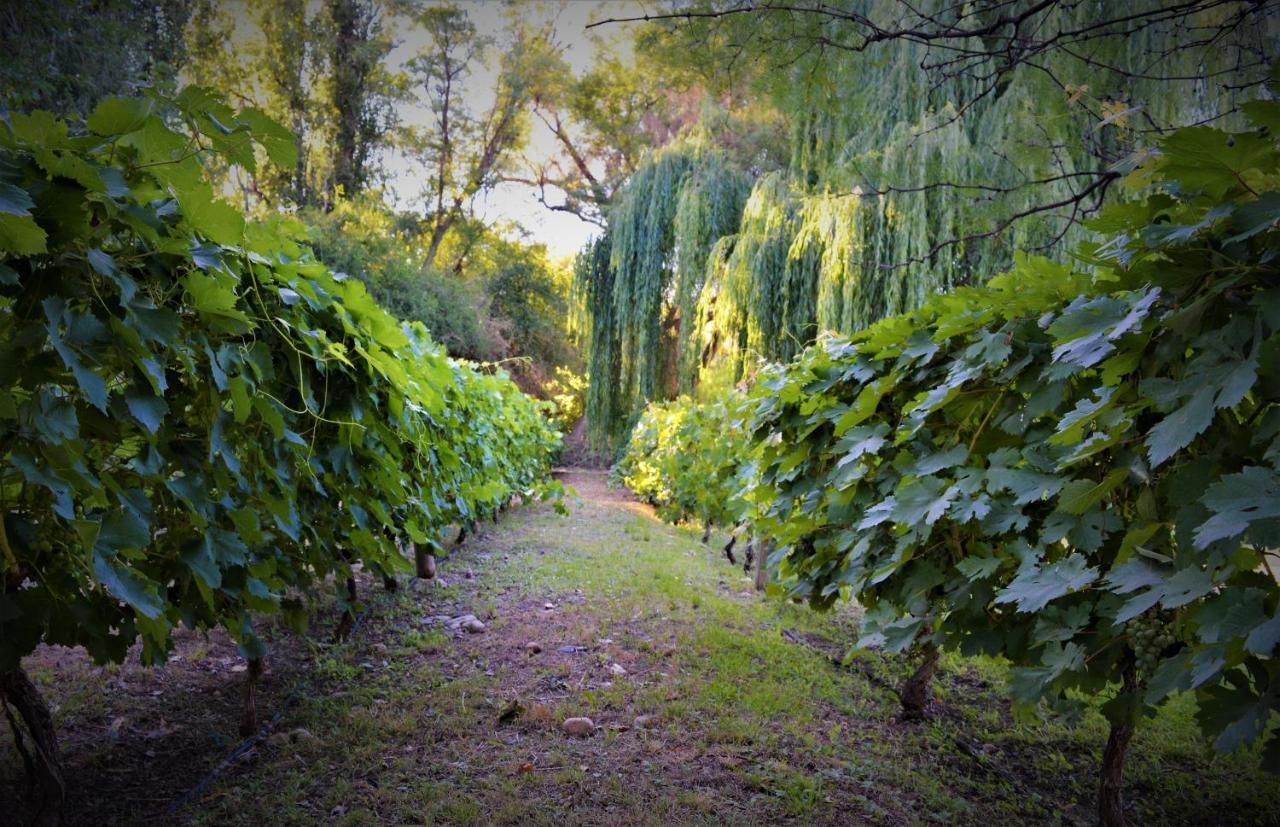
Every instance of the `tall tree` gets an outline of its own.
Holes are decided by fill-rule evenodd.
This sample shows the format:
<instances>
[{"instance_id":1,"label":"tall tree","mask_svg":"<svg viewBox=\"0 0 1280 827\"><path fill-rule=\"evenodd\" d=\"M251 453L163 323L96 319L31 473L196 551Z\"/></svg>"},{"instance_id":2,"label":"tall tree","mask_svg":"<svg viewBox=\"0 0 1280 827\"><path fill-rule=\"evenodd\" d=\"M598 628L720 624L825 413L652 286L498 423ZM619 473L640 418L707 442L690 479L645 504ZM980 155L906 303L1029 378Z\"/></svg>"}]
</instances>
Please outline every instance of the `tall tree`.
<instances>
[{"instance_id":1,"label":"tall tree","mask_svg":"<svg viewBox=\"0 0 1280 827\"><path fill-rule=\"evenodd\" d=\"M369 185L375 174L377 151L382 140L389 132L396 119L393 85L383 63L393 45L383 28L381 6L377 0L328 0L327 10L331 27L329 78L330 102L334 118L333 189L349 196L357 194Z\"/></svg>"},{"instance_id":2,"label":"tall tree","mask_svg":"<svg viewBox=\"0 0 1280 827\"><path fill-rule=\"evenodd\" d=\"M293 132L297 154L294 169L282 173L278 185L284 198L299 206L315 204L319 195L317 184L309 175L314 168L308 149L308 136L324 128L325 115L321 102L315 99L312 84L316 69L318 43L313 20L308 20L306 0L274 0L259 7L258 23L263 35L260 69L264 94L268 108Z\"/></svg>"},{"instance_id":3,"label":"tall tree","mask_svg":"<svg viewBox=\"0 0 1280 827\"><path fill-rule=\"evenodd\" d=\"M426 36L424 45L407 65L420 97L430 114L431 129L411 132L412 153L425 165L428 184L425 190L427 238L426 263L433 263L447 234L464 218L474 198L499 183L510 170L527 136L528 109L538 80L553 65L546 30L527 28L516 21L508 32L509 40L496 60L492 101L482 115L473 111L464 88L467 80L492 50L494 39L481 35L465 9L456 5L419 7L413 17Z\"/></svg>"},{"instance_id":4,"label":"tall tree","mask_svg":"<svg viewBox=\"0 0 1280 827\"><path fill-rule=\"evenodd\" d=\"M633 174L608 215L609 274L602 276L597 257L583 257L582 279L600 281L600 290L579 284L578 295L588 297L594 339L618 350L593 359L588 409L596 435L621 434L645 400L672 394L661 370L673 339L664 332L676 304L697 310L679 313L681 389L734 381L759 360L789 359L822 330L855 332L880 318L916 308L929 296L960 284L980 282L1010 267L1014 250L1058 250L1080 237L1079 221L1104 202L1110 188L1150 150L1153 134L1171 126L1231 120L1233 110L1266 75L1265 57L1280 39L1280 6L1195 0L1177 5L1146 0L1096 16L1094 6L1051 0L956 4L949 0L842 3L702 0L674 5L636 41L639 51L669 68L672 86L703 86L718 101L771 100L790 126L789 146L772 157L783 169L757 178L738 225L709 235L710 244L682 244L686 228L677 210L666 209L695 178L673 175L673 157L656 153ZM671 273L687 264L697 274L683 300L673 302ZM733 149L730 159L755 173L765 169ZM694 262L679 253L684 246L704 256Z\"/></svg>"},{"instance_id":5,"label":"tall tree","mask_svg":"<svg viewBox=\"0 0 1280 827\"><path fill-rule=\"evenodd\" d=\"M971 208L976 201L989 207L985 221L936 234L931 243L884 264L943 263L994 240L1017 244L1053 225L1039 249L1057 245L1083 220L1100 208L1134 150L1177 127L1195 123L1222 123L1265 84L1280 35L1280 5L1232 0L1133 0L1127 3L1086 4L1068 0L954 0L834 2L815 0L693 0L637 17L604 20L589 26L648 21L637 41L678 75L693 75L720 93L741 90L772 96L794 121L793 164L811 187L831 184L833 168L843 163L841 189L913 197L908 209L925 210L941 190L959 193ZM955 127L992 144L987 157L1004 156L981 170L928 170L916 180L888 173L880 162L848 161L858 153L878 152L886 142L926 144ZM1010 101L1026 101L1030 115L1015 123Z\"/></svg>"},{"instance_id":6,"label":"tall tree","mask_svg":"<svg viewBox=\"0 0 1280 827\"><path fill-rule=\"evenodd\" d=\"M671 128L673 106L653 76L611 54L602 54L588 72L576 78L562 52L555 54L556 71L545 74L545 84L534 94L532 111L554 138L558 151L554 156L529 161L526 170L510 179L536 188L540 202L550 210L568 213L603 228L607 211L618 189L637 166L646 150L665 142L663 138L679 131Z\"/></svg>"}]
</instances>

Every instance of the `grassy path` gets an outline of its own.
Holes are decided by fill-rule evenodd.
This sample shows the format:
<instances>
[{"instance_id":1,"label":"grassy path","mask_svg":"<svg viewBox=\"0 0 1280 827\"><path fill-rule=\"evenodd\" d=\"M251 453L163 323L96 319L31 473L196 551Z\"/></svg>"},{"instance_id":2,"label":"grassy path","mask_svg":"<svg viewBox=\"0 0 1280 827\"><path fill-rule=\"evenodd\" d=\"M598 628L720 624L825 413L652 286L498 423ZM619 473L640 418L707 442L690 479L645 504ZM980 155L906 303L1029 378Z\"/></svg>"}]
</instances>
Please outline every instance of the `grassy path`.
<instances>
[{"instance_id":1,"label":"grassy path","mask_svg":"<svg viewBox=\"0 0 1280 827\"><path fill-rule=\"evenodd\" d=\"M247 824L742 824L1091 823L1095 772L1106 729L1096 713L1077 721L1015 723L998 690L1003 670L993 662L944 659L936 718L921 724L898 723L890 690L909 666L899 658L867 657L849 669L829 660L851 641L857 618L852 609L823 616L752 593L749 579L690 530L664 526L647 509L605 486L601 475L582 472L568 477L579 496L567 518L542 505L517 509L469 540L440 566L445 585L414 584L391 595L364 581L369 610L353 641L337 648L320 642L327 629L317 622L310 640L278 629L260 703L266 716L281 713L270 738L236 761L195 803L175 813L166 811L233 747L240 676L234 651L224 639L182 638L175 661L162 670L92 667L75 651L44 649L28 665L56 706L71 778L73 822ZM1184 698L1139 733L1128 774L1135 823L1275 823L1280 791L1252 757L1221 759L1205 754ZM8 745L0 755L0 796L15 794L16 758ZM452 632L442 619L472 613L487 625L481 633ZM596 730L584 739L565 735L562 720L590 716Z\"/></svg>"}]
</instances>

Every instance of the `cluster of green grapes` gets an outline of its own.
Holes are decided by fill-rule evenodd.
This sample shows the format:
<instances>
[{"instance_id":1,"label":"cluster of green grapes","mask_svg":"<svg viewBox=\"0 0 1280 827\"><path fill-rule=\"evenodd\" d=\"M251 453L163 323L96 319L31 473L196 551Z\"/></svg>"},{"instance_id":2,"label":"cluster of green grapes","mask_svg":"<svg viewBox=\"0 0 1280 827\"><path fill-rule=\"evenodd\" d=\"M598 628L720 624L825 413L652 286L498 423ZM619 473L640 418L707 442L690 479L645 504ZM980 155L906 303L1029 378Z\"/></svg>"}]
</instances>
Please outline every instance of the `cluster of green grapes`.
<instances>
[{"instance_id":1,"label":"cluster of green grapes","mask_svg":"<svg viewBox=\"0 0 1280 827\"><path fill-rule=\"evenodd\" d=\"M1162 654L1176 642L1173 630L1172 618L1157 612L1147 612L1132 621L1128 625L1128 632L1135 655L1138 672L1144 676L1150 676L1159 664Z\"/></svg>"}]
</instances>

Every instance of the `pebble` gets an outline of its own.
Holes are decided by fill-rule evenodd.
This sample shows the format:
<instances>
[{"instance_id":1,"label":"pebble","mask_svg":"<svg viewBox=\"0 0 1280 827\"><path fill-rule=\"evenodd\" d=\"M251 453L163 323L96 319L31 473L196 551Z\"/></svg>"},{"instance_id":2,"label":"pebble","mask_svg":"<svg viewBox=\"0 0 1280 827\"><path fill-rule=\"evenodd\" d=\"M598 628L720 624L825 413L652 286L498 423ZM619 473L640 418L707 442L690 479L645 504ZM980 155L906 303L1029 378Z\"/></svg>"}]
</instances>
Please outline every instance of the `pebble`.
<instances>
[{"instance_id":1,"label":"pebble","mask_svg":"<svg viewBox=\"0 0 1280 827\"><path fill-rule=\"evenodd\" d=\"M637 728L647 728L656 722L657 716L650 714L643 714L635 717L634 724Z\"/></svg>"},{"instance_id":2,"label":"pebble","mask_svg":"<svg viewBox=\"0 0 1280 827\"><path fill-rule=\"evenodd\" d=\"M614 663L610 665L609 670L612 674L621 676L627 674L627 670L619 664Z\"/></svg>"},{"instance_id":3,"label":"pebble","mask_svg":"<svg viewBox=\"0 0 1280 827\"><path fill-rule=\"evenodd\" d=\"M462 627L467 633L480 633L485 631L486 627L484 623L476 618L472 618L464 623Z\"/></svg>"},{"instance_id":4,"label":"pebble","mask_svg":"<svg viewBox=\"0 0 1280 827\"><path fill-rule=\"evenodd\" d=\"M595 727L593 722L590 718L584 717L573 717L565 720L561 726L562 731L569 736L585 738L593 734Z\"/></svg>"}]
</instances>

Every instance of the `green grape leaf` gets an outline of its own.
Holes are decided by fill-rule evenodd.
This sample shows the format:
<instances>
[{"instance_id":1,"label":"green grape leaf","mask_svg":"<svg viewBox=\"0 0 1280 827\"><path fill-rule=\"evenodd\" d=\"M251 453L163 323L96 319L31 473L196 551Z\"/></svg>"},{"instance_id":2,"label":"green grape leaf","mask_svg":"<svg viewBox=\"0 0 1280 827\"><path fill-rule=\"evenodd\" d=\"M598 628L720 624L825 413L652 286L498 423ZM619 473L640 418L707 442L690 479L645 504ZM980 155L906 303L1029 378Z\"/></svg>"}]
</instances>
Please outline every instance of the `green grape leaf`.
<instances>
[{"instance_id":1,"label":"green grape leaf","mask_svg":"<svg viewBox=\"0 0 1280 827\"><path fill-rule=\"evenodd\" d=\"M1196 391L1188 402L1152 427L1145 441L1151 466L1157 467L1188 445L1209 427L1214 417L1214 401L1217 389L1211 386L1205 386Z\"/></svg>"},{"instance_id":2,"label":"green grape leaf","mask_svg":"<svg viewBox=\"0 0 1280 827\"><path fill-rule=\"evenodd\" d=\"M121 135L140 129L155 111L155 101L147 97L125 99L121 98L109 98L99 103L86 121L88 128L97 134L105 136Z\"/></svg>"},{"instance_id":3,"label":"green grape leaf","mask_svg":"<svg viewBox=\"0 0 1280 827\"><path fill-rule=\"evenodd\" d=\"M115 597L129 605L144 617L154 619L162 616L164 603L160 595L158 585L137 573L132 569L101 553L94 552L94 577Z\"/></svg>"},{"instance_id":4,"label":"green grape leaf","mask_svg":"<svg viewBox=\"0 0 1280 827\"><path fill-rule=\"evenodd\" d=\"M1064 486L1059 495L1059 508L1071 514L1082 515L1099 503L1128 478L1128 469L1115 469L1100 481L1085 479L1074 480Z\"/></svg>"},{"instance_id":5,"label":"green grape leaf","mask_svg":"<svg viewBox=\"0 0 1280 827\"><path fill-rule=\"evenodd\" d=\"M1203 549L1217 541L1236 537L1246 532L1254 522L1280 518L1280 480L1274 472L1260 466L1249 466L1238 473L1225 476L1208 488L1200 501L1213 515L1195 530L1195 545Z\"/></svg>"},{"instance_id":6,"label":"green grape leaf","mask_svg":"<svg viewBox=\"0 0 1280 827\"><path fill-rule=\"evenodd\" d=\"M996 595L995 603L1015 603L1019 612L1032 613L1040 611L1053 600L1087 587L1096 581L1099 575L1097 568L1088 566L1087 558L1080 554L1072 554L1062 561L1021 571L1007 587Z\"/></svg>"},{"instance_id":7,"label":"green grape leaf","mask_svg":"<svg viewBox=\"0 0 1280 827\"><path fill-rule=\"evenodd\" d=\"M47 234L31 216L19 216L7 213L0 213L0 251L17 255L34 255L46 252Z\"/></svg>"},{"instance_id":8,"label":"green grape leaf","mask_svg":"<svg viewBox=\"0 0 1280 827\"><path fill-rule=\"evenodd\" d=\"M30 216L35 205L29 193L23 188L4 182L0 182L0 213L15 216Z\"/></svg>"},{"instance_id":9,"label":"green grape leaf","mask_svg":"<svg viewBox=\"0 0 1280 827\"><path fill-rule=\"evenodd\" d=\"M168 411L168 406L164 399L135 393L128 393L124 398L129 411L150 433L155 434L159 429Z\"/></svg>"},{"instance_id":10,"label":"green grape leaf","mask_svg":"<svg viewBox=\"0 0 1280 827\"><path fill-rule=\"evenodd\" d=\"M913 527L921 523L927 526L933 525L943 516L957 492L956 488L937 478L928 477L904 484L895 493L891 519L896 523Z\"/></svg>"}]
</instances>

